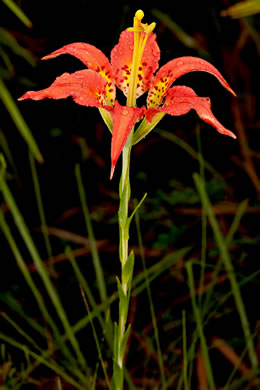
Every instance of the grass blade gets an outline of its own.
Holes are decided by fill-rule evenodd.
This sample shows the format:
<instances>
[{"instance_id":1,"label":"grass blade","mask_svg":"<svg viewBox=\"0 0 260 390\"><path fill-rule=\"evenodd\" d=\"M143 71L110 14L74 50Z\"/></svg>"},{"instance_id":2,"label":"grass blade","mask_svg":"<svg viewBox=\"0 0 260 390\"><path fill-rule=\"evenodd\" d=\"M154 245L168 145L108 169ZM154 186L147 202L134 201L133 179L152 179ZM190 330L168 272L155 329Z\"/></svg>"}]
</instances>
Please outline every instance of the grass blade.
<instances>
[{"instance_id":1,"label":"grass blade","mask_svg":"<svg viewBox=\"0 0 260 390\"><path fill-rule=\"evenodd\" d=\"M40 186L37 173L34 156L29 151L29 158L32 174L33 183L34 187L35 195L38 209L41 223L41 228L43 235L46 248L48 256L51 260L50 263L51 269L54 273L54 266L53 261L52 250L49 237L47 225L45 217L44 209L42 199Z\"/></svg>"},{"instance_id":2,"label":"grass blade","mask_svg":"<svg viewBox=\"0 0 260 390\"><path fill-rule=\"evenodd\" d=\"M188 383L188 378L187 374L188 368L187 347L186 327L186 314L184 309L182 312L182 319L183 337L183 374L184 386L184 390L189 390Z\"/></svg>"},{"instance_id":3,"label":"grass blade","mask_svg":"<svg viewBox=\"0 0 260 390\"><path fill-rule=\"evenodd\" d=\"M209 357L208 349L203 329L203 325L200 311L199 310L196 303L195 292L195 288L193 275L192 268L192 262L188 261L185 266L185 267L187 271L188 279L188 283L190 291L193 310L196 323L199 336L203 355L206 368L207 372L207 376L209 384L210 390L215 390L215 386L212 369Z\"/></svg>"},{"instance_id":4,"label":"grass blade","mask_svg":"<svg viewBox=\"0 0 260 390\"><path fill-rule=\"evenodd\" d=\"M158 262L147 269L147 276L150 284L152 282L151 281L155 279L172 265L179 259L183 257L189 252L190 248L182 248L182 249L175 251L174 252L167 255L159 262ZM132 285L132 287L136 287L135 288L133 292L133 296L136 296L142 291L146 288L146 282L144 272L142 272L136 276L133 280Z\"/></svg>"},{"instance_id":5,"label":"grass blade","mask_svg":"<svg viewBox=\"0 0 260 390\"><path fill-rule=\"evenodd\" d=\"M236 214L229 230L226 237L224 238L226 247L229 248L230 245L233 239L233 237L239 226L240 222L240 221L246 210L248 205L248 201L244 199L240 204L237 210ZM222 261L221 256L220 258L217 265L214 270L213 273L210 286L206 294L205 300L203 304L203 310L205 314L207 310L209 311L211 310L208 306L211 299L214 287L217 281L218 275L221 270L222 266ZM216 307L214 303L215 309Z\"/></svg>"},{"instance_id":6,"label":"grass blade","mask_svg":"<svg viewBox=\"0 0 260 390\"><path fill-rule=\"evenodd\" d=\"M0 98L8 111L17 128L22 136L25 140L36 159L41 163L43 162L43 158L38 147L34 138L32 135L30 130L21 114L10 93L3 82L0 78Z\"/></svg>"},{"instance_id":7,"label":"grass blade","mask_svg":"<svg viewBox=\"0 0 260 390\"><path fill-rule=\"evenodd\" d=\"M88 235L89 239L92 256L94 268L96 273L98 287L101 300L103 303L107 299L107 295L103 272L102 268L101 263L97 249L96 242L92 226L91 219L87 203L85 190L83 185L82 178L80 170L80 166L77 164L75 168L75 172L78 188L81 203L85 220Z\"/></svg>"},{"instance_id":8,"label":"grass blade","mask_svg":"<svg viewBox=\"0 0 260 390\"><path fill-rule=\"evenodd\" d=\"M17 264L21 271L36 300L43 317L51 327L58 343L65 356L70 360L73 365L75 365L75 362L69 350L61 339L59 331L56 325L49 314L44 302L42 295L33 280L24 260L18 248L10 230L5 220L2 210L0 208L0 225L3 232L7 240L16 260ZM41 335L42 333L39 327L34 327Z\"/></svg>"},{"instance_id":9,"label":"grass blade","mask_svg":"<svg viewBox=\"0 0 260 390\"><path fill-rule=\"evenodd\" d=\"M219 249L221 257L225 267L227 275L229 279L237 310L239 315L242 328L244 333L245 341L248 347L248 351L251 364L253 369L256 370L258 366L258 362L254 346L249 324L244 304L236 278L233 266L222 234L218 223L213 211L211 204L204 187L203 183L201 179L196 172L193 176L195 184L200 195L202 203L206 210L208 215L209 221L213 231L217 245Z\"/></svg>"},{"instance_id":10,"label":"grass blade","mask_svg":"<svg viewBox=\"0 0 260 390\"><path fill-rule=\"evenodd\" d=\"M34 66L36 63L35 59L29 50L26 49L20 45L11 33L10 33L5 29L1 27L0 28L0 42L1 46L5 46L10 48L16 55L21 57L25 59L31 66ZM15 74L15 70L13 65L8 56L7 57L7 53L2 51L0 53L4 60L7 68L10 72L11 73Z\"/></svg>"},{"instance_id":11,"label":"grass blade","mask_svg":"<svg viewBox=\"0 0 260 390\"><path fill-rule=\"evenodd\" d=\"M102 329L106 330L106 324L101 315L100 314L100 310L97 310L98 307L89 287L86 280L81 272L75 259L73 255L70 247L67 247L65 251L71 263L76 276L85 293L88 300L93 309L91 315L89 314L89 318L90 322L92 322L92 318L97 317L98 320ZM105 331L104 335L107 340L108 344L112 352L112 340L111 335L107 335L107 331ZM107 310L107 305L106 308Z\"/></svg>"},{"instance_id":12,"label":"grass blade","mask_svg":"<svg viewBox=\"0 0 260 390\"><path fill-rule=\"evenodd\" d=\"M202 208L201 225L201 266L200 270L199 293L199 305L201 306L202 301L203 285L204 287L205 277L206 258L207 250L207 219L206 214ZM200 130L199 126L196 126L196 134L198 149L198 154L199 166L200 174L204 182L205 182L205 161L202 154L202 147L200 135Z\"/></svg>"},{"instance_id":13,"label":"grass blade","mask_svg":"<svg viewBox=\"0 0 260 390\"><path fill-rule=\"evenodd\" d=\"M203 158L199 152L198 152L182 139L178 137L174 134L165 130L158 128L156 128L155 132L159 134L168 140L169 140L174 143L180 147L193 158L198 161ZM204 160L204 166L205 170L209 171L213 176L221 177L221 176L208 162Z\"/></svg>"},{"instance_id":14,"label":"grass blade","mask_svg":"<svg viewBox=\"0 0 260 390\"><path fill-rule=\"evenodd\" d=\"M204 48L200 45L198 41L193 38L192 36L187 33L176 23L170 18L168 14L164 13L157 9L152 9L151 12L155 17L159 19L161 23L162 23L170 29L174 34L179 41L184 45L189 48L196 49L200 56L209 56L208 52L206 52Z\"/></svg>"},{"instance_id":15,"label":"grass blade","mask_svg":"<svg viewBox=\"0 0 260 390\"><path fill-rule=\"evenodd\" d=\"M2 0L11 11L16 15L18 19L28 27L32 27L32 23L29 19L24 13L18 5L12 0Z\"/></svg>"},{"instance_id":16,"label":"grass blade","mask_svg":"<svg viewBox=\"0 0 260 390\"><path fill-rule=\"evenodd\" d=\"M65 372L64 372L62 368L53 362L49 359L48 360L34 352L24 345L13 339L8 336L7 336L2 333L0 333L0 339L1 339L7 343L20 350L24 352L30 356L38 362L44 365L53 371L61 377L66 381L72 385L77 389L82 390L86 390L86 387L80 384L74 379Z\"/></svg>"},{"instance_id":17,"label":"grass blade","mask_svg":"<svg viewBox=\"0 0 260 390\"><path fill-rule=\"evenodd\" d=\"M77 164L75 168L75 173L79 194L86 225L87 232L89 240L92 257L93 264L96 275L98 288L101 302L107 302L107 294L103 271L97 247L92 225L91 218L88 207L87 202L86 195L83 183L79 164ZM107 320L107 335L108 339L112 340L113 336L113 325L109 314Z\"/></svg>"},{"instance_id":18,"label":"grass blade","mask_svg":"<svg viewBox=\"0 0 260 390\"><path fill-rule=\"evenodd\" d=\"M162 390L166 390L166 382L163 358L160 345L159 334L154 307L153 303L151 290L150 287L150 283L145 262L145 256L144 251L141 231L140 224L138 209L136 207L135 212L135 219L137 234L138 242L140 250L140 254L142 262L145 282L148 298L150 309L152 321L154 332L155 341L158 355L159 366L160 370L162 385Z\"/></svg>"},{"instance_id":19,"label":"grass blade","mask_svg":"<svg viewBox=\"0 0 260 390\"><path fill-rule=\"evenodd\" d=\"M97 349L99 357L104 374L107 387L109 390L110 385L108 377L106 368L104 362L103 358L99 341L94 325L93 321L90 315L90 311L89 307L84 291L81 286L81 292L85 306L87 310L89 316L93 334Z\"/></svg>"},{"instance_id":20,"label":"grass blade","mask_svg":"<svg viewBox=\"0 0 260 390\"><path fill-rule=\"evenodd\" d=\"M29 231L9 189L5 181L3 179L1 186L2 192L5 200L10 210L16 225L24 241L36 267L52 302L67 334L70 342L73 348L82 367L86 369L87 365L84 357L80 349L79 344L70 325L56 290L39 255L37 250L31 237Z\"/></svg>"},{"instance_id":21,"label":"grass blade","mask_svg":"<svg viewBox=\"0 0 260 390\"><path fill-rule=\"evenodd\" d=\"M11 166L15 173L17 172L13 158L6 138L4 133L0 128L0 144L6 159L7 159L8 164Z\"/></svg>"},{"instance_id":22,"label":"grass blade","mask_svg":"<svg viewBox=\"0 0 260 390\"><path fill-rule=\"evenodd\" d=\"M158 263L154 264L154 265L147 269L147 274L149 278L149 284L153 280L157 278L160 274L166 270L175 262L187 254L190 248L184 248L166 256L161 260L160 264ZM136 296L143 291L146 287L144 272L141 273L134 277L132 283L132 288L134 288L132 295ZM116 292L108 298L106 302L96 306L95 312L90 313L93 319L98 313L103 311L115 301L118 297L118 293ZM89 316L85 316L74 325L73 328L74 334L82 329L88 324L90 320Z\"/></svg>"}]
</instances>

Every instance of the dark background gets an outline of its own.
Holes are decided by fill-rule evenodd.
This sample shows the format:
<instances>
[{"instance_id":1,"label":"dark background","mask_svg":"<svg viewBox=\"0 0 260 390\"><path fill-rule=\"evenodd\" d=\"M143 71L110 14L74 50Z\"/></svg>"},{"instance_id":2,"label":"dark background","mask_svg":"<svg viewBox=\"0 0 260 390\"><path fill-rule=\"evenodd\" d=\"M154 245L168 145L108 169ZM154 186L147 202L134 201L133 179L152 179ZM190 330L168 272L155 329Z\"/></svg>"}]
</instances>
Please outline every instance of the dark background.
<instances>
[{"instance_id":1,"label":"dark background","mask_svg":"<svg viewBox=\"0 0 260 390\"><path fill-rule=\"evenodd\" d=\"M42 62L40 58L68 43L87 42L99 48L109 57L111 49L118 41L120 32L131 25L136 9L143 9L145 16L143 22L156 22L157 41L161 51L160 66L179 55L200 56L212 63L221 72L238 96L234 98L209 74L196 72L182 77L175 83L192 87L199 96L210 96L212 104L212 111L221 123L237 135L237 140L222 136L212 127L199 120L193 111L182 117L165 117L158 127L180 137L197 151L200 142L203 156L221 175L215 176L205 171L208 192L216 211L223 234L227 233L239 203L248 198L249 205L230 250L238 274L242 279L259 269L259 207L260 181L259 177L258 92L257 76L259 72L259 18L255 16L235 19L221 16L221 11L231 5L232 1L152 2L107 2L103 3L83 0L67 1L43 1L23 0L18 3L34 25L30 30L24 26L2 2L0 6L1 26L9 31L22 47L26 48L35 58L35 66L31 66L25 60L6 49L15 68L4 81L15 100L29 89L42 89L50 85L56 77L65 72L73 72L84 68L80 61L68 55ZM121 162L118 162L113 180L109 180L111 135L103 123L97 109L78 106L70 99L57 101L45 100L40 102L26 101L17 103L44 157L44 163L37 166L47 224L86 237L86 233L75 178L75 164L80 163L97 243L107 240L100 253L109 293L116 291L115 276L119 271L117 254L118 234L117 222L118 192ZM199 162L155 130L133 148L131 164L132 198L140 199L147 191L148 195L141 210L141 226L146 259L148 267L167 254L186 246L192 246L192 256L199 261L201 242L201 204L191 175L200 170ZM32 183L27 146L18 131L1 101L1 126L9 145L16 169L8 166L9 184L26 222L41 252L43 260L47 258L39 227L40 223ZM167 328L168 319L180 318L183 307L189 311L190 328L194 327L193 316L189 302L184 263L180 264L152 285L156 313L165 313L166 319L159 322L163 351L168 354L169 340L175 337L174 331ZM2 266L0 279L2 302L10 292L34 313L34 307L8 246L2 237ZM76 284L65 261L57 264L58 277L56 281L65 306L76 321L83 312L82 302L71 306L71 302L78 302ZM237 317L230 300L227 306L230 313L212 321L208 329L209 338L216 335L228 341L235 337L243 339ZM253 332L259 320L259 275L242 292ZM135 307L135 331L141 334L150 321L146 297L140 296ZM166 14L195 40L197 47L190 47L173 31L157 18L155 8ZM208 231L208 264L215 265L218 253L210 227ZM79 263L96 289L94 273L88 255L79 258ZM63 253L67 240L63 238L51 237L54 257ZM135 343L128 367L134 369L143 356ZM130 244L137 248L136 230L132 226ZM224 281L217 291L225 294L231 287ZM137 249L136 273L143 269ZM217 376L221 385L225 380L225 374ZM118 91L117 99L123 104L123 95ZM183 306L172 303L184 298ZM142 377L142 369L135 370L136 376ZM238 353L244 349L242 340L238 347ZM71 242L72 248L79 248L78 244ZM10 310L3 304L3 311ZM147 307L146 316L142 310Z\"/></svg>"}]
</instances>

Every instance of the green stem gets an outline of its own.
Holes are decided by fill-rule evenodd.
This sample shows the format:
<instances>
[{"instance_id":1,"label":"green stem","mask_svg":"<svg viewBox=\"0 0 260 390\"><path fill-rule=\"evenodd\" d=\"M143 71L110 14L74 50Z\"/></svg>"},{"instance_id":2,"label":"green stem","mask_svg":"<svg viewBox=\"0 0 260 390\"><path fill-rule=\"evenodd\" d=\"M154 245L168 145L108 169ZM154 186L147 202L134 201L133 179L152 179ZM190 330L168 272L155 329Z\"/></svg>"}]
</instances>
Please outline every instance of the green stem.
<instances>
[{"instance_id":1,"label":"green stem","mask_svg":"<svg viewBox=\"0 0 260 390\"><path fill-rule=\"evenodd\" d=\"M123 150L123 158L122 171L120 185L120 194L119 217L120 246L120 255L121 267L122 273L128 258L128 245L129 235L128 212L128 204L130 197L130 182L129 177L130 163L131 143L132 135L129 138L126 145ZM123 313L119 313L119 331L120 329L119 338L119 348L125 332L125 328L127 317L127 311L123 311ZM126 298L128 293L127 288L127 283L122 280L122 288ZM124 363L119 360L120 366ZM120 358L120 352L119 355Z\"/></svg>"},{"instance_id":2,"label":"green stem","mask_svg":"<svg viewBox=\"0 0 260 390\"><path fill-rule=\"evenodd\" d=\"M123 390L124 366L124 352L130 329L130 326L126 329L130 293L131 289L131 285L133 265L133 254L128 255L129 226L130 222L128 215L128 204L130 197L130 182L129 178L130 162L130 158L132 143L133 131L132 131L124 147L122 154L122 172L120 182L119 191L120 199L118 215L119 221L119 237L120 243L119 250L119 254L121 265L121 281L118 280L119 308L119 318L118 325L115 323L114 342L114 364L112 386L112 390Z\"/></svg>"}]
</instances>

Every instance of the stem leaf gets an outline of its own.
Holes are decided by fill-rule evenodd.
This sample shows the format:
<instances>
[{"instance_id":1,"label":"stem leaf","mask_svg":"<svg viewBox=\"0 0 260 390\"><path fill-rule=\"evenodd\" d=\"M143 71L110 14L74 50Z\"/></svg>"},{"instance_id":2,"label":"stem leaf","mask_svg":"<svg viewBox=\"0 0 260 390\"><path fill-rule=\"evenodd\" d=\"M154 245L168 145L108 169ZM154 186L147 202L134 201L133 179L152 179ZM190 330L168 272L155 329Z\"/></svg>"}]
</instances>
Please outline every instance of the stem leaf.
<instances>
[{"instance_id":1,"label":"stem leaf","mask_svg":"<svg viewBox=\"0 0 260 390\"><path fill-rule=\"evenodd\" d=\"M118 327L117 323L114 323L114 343L113 347L114 351L114 359L117 360L118 358Z\"/></svg>"},{"instance_id":2,"label":"stem leaf","mask_svg":"<svg viewBox=\"0 0 260 390\"><path fill-rule=\"evenodd\" d=\"M137 205L132 213L128 219L128 226L130 226L130 224L132 220L132 219L139 208L141 206L147 195L147 193L145 193L143 197Z\"/></svg>"},{"instance_id":3,"label":"stem leaf","mask_svg":"<svg viewBox=\"0 0 260 390\"><path fill-rule=\"evenodd\" d=\"M126 346L130 332L131 328L131 324L129 324L127 329L121 342L120 351L120 356L122 359L123 360L124 355Z\"/></svg>"},{"instance_id":4,"label":"stem leaf","mask_svg":"<svg viewBox=\"0 0 260 390\"><path fill-rule=\"evenodd\" d=\"M115 360L114 359L113 366L113 378L112 383L111 390L115 390L122 389L123 377L123 371Z\"/></svg>"},{"instance_id":5,"label":"stem leaf","mask_svg":"<svg viewBox=\"0 0 260 390\"><path fill-rule=\"evenodd\" d=\"M122 285L117 277L117 283L119 298L119 311L120 315L124 318L126 318L127 314L128 306L128 300L126 295L123 289Z\"/></svg>"},{"instance_id":6,"label":"stem leaf","mask_svg":"<svg viewBox=\"0 0 260 390\"><path fill-rule=\"evenodd\" d=\"M122 274L122 282L123 284L127 284L129 283L131 285L132 278L134 265L134 253L135 252L131 251L124 266L123 265Z\"/></svg>"}]
</instances>

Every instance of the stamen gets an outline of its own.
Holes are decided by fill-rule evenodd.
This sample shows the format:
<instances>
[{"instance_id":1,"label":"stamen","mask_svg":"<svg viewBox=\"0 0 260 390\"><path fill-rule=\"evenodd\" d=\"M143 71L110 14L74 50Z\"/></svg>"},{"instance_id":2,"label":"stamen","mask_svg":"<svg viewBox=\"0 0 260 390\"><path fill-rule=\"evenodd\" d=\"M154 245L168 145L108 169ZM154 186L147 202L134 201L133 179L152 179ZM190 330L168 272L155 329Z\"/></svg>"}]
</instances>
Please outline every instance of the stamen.
<instances>
[{"instance_id":1,"label":"stamen","mask_svg":"<svg viewBox=\"0 0 260 390\"><path fill-rule=\"evenodd\" d=\"M150 34L154 29L156 25L156 23L154 22L152 23L146 27L144 31L146 34Z\"/></svg>"}]
</instances>

